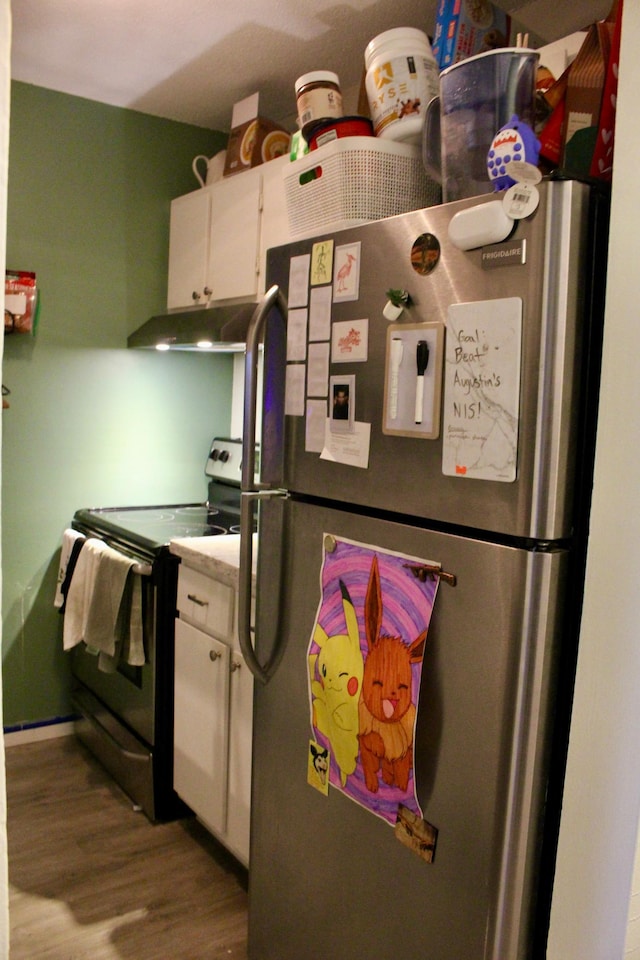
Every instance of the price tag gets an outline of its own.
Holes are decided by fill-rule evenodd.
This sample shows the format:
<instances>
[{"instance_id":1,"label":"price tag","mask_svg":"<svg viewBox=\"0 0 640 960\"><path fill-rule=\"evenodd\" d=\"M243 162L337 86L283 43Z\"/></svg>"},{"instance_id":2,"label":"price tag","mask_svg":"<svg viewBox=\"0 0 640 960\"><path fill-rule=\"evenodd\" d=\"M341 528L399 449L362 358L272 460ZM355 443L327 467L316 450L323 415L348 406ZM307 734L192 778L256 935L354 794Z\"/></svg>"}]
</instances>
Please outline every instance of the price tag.
<instances>
[{"instance_id":1,"label":"price tag","mask_svg":"<svg viewBox=\"0 0 640 960\"><path fill-rule=\"evenodd\" d=\"M538 189L534 184L523 182L517 182L508 189L503 198L503 207L507 215L513 220L523 219L533 214L538 206L540 198Z\"/></svg>"}]
</instances>

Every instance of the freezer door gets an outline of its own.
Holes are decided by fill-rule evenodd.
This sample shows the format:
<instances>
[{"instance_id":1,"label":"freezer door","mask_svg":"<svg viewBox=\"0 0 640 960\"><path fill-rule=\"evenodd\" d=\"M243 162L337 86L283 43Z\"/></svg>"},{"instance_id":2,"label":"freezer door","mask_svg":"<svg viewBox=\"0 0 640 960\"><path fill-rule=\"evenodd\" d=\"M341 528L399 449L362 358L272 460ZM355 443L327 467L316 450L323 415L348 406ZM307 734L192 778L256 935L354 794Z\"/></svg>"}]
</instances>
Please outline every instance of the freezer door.
<instances>
[{"instance_id":1,"label":"freezer door","mask_svg":"<svg viewBox=\"0 0 640 960\"><path fill-rule=\"evenodd\" d=\"M541 183L539 207L527 218L517 221L508 243L461 251L449 240L449 223L460 213L494 200L484 197L433 207L269 251L269 283L278 284L289 300L289 343L284 364L281 326L267 339L265 355L265 422L269 427L262 451L266 466L279 458L269 447L283 436L276 426L285 378L291 386L285 433L285 474L277 484L312 496L338 498L352 503L503 534L552 541L572 535L575 467L581 412L581 371L583 348L592 335L586 319L590 309L589 282L595 272L588 256L588 225L593 198L586 186L572 181ZM501 348L494 304L518 304L521 327L504 367L463 361L457 372L433 346L426 377L443 370L442 382L453 381L458 392L455 402L449 397L434 425L437 438L385 432L391 382L386 362L389 343L400 335L414 352L420 332L409 325L429 323L445 327L444 346L458 336L461 353ZM310 411L328 410L332 382L351 384L353 423L370 425L370 442L362 469L319 455L318 443L310 442ZM340 249L355 249L359 260L359 282L345 301L333 282L329 331L322 323L320 306L332 290L314 285L314 253L320 240L332 241L334 264L339 263ZM478 409L492 409L482 424L496 423L481 451L490 479L443 473L443 440L451 453L459 423L473 440ZM389 288L406 289L413 302L396 323L385 319L382 313ZM351 323L361 340L355 361L337 351L338 332L351 330ZM437 255L433 270L417 273L416 240L426 237L429 250ZM400 397L415 389L417 364L404 357L399 387ZM309 255L308 303L290 268ZM468 304L463 330L452 331L449 308ZM493 479L500 471L506 443L514 477ZM327 376L323 379L321 357L329 356ZM307 324L307 346L299 341ZM597 228L606 242L606 227ZM496 401L507 394L504 408ZM296 409L294 384L300 393Z\"/></svg>"},{"instance_id":2,"label":"freezer door","mask_svg":"<svg viewBox=\"0 0 640 960\"><path fill-rule=\"evenodd\" d=\"M267 661L274 641L285 643L279 668L266 686L257 685L255 697L249 929L250 960L397 960L398 956L439 960L524 960L528 953L545 780L547 722L554 650L559 640L557 622L567 560L565 552L537 553L442 534L290 500L266 506L281 513L285 530L281 551L277 535L261 538L256 643L260 658ZM416 784L424 818L439 830L434 861L429 864L398 842L391 826L332 787L327 798L307 784L308 742L312 736L306 658L319 602L324 534L435 562L456 576L457 586L440 583L425 646L415 743Z\"/></svg>"}]
</instances>

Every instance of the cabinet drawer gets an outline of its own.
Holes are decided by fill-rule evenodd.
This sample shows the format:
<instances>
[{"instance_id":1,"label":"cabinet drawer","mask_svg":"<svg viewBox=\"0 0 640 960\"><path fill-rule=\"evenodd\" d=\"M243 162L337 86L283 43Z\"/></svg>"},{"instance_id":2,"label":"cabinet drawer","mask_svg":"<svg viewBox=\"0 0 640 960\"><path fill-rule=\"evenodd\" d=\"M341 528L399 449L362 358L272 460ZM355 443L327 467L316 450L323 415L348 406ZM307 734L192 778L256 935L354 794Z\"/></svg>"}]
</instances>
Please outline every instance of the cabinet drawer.
<instances>
[{"instance_id":1,"label":"cabinet drawer","mask_svg":"<svg viewBox=\"0 0 640 960\"><path fill-rule=\"evenodd\" d=\"M234 624L235 612L235 592L232 587L206 576L195 570L181 564L178 577L177 607L181 617L214 636L227 641L233 640L235 636Z\"/></svg>"}]
</instances>

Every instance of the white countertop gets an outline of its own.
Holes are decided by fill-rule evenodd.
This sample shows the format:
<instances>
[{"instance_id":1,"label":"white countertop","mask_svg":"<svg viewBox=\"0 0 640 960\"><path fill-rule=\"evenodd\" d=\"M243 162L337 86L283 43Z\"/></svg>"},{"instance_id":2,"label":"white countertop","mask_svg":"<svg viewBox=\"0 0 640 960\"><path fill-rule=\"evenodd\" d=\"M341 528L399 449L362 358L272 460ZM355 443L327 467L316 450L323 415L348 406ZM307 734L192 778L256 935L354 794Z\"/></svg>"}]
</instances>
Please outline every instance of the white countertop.
<instances>
[{"instance_id":1,"label":"white countertop","mask_svg":"<svg viewBox=\"0 0 640 960\"><path fill-rule=\"evenodd\" d=\"M170 552L180 557L183 563L204 575L229 584L236 589L238 585L240 546L240 534L229 534L221 536L174 538L169 543ZM255 577L257 554L257 534L253 535L253 576Z\"/></svg>"}]
</instances>

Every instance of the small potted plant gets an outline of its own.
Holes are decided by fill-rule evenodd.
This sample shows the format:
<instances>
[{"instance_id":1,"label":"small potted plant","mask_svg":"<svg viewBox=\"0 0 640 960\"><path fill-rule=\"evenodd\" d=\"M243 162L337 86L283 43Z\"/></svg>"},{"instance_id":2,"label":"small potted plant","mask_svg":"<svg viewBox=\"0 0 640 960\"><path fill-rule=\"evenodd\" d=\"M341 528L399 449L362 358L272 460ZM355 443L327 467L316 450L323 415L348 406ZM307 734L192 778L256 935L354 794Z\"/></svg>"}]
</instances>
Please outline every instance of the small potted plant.
<instances>
[{"instance_id":1,"label":"small potted plant","mask_svg":"<svg viewBox=\"0 0 640 960\"><path fill-rule=\"evenodd\" d=\"M394 321L398 319L405 308L411 306L412 301L410 295L406 290L392 288L386 291L387 301L383 310L383 315L387 320Z\"/></svg>"}]
</instances>

